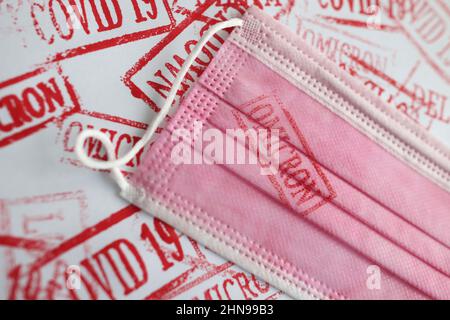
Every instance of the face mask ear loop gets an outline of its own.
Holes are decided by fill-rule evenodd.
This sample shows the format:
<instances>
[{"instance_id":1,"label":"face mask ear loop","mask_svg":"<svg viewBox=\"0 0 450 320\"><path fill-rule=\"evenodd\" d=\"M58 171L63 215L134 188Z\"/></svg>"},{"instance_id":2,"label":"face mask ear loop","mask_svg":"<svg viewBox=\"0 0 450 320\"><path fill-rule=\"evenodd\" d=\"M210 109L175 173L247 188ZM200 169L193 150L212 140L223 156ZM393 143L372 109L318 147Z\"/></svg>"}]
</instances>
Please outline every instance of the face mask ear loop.
<instances>
[{"instance_id":1,"label":"face mask ear loop","mask_svg":"<svg viewBox=\"0 0 450 320\"><path fill-rule=\"evenodd\" d=\"M106 151L109 159L115 159L114 147L111 141L106 134L98 130L89 129L81 132L77 139L75 147L75 152L79 158L84 164L88 166L83 160L82 157L86 157L90 161L91 159L87 157L83 148L85 141L89 138L100 140ZM128 186L128 182L118 167L112 167L111 170L111 174L113 178L119 186L121 190L125 190Z\"/></svg>"},{"instance_id":2,"label":"face mask ear loop","mask_svg":"<svg viewBox=\"0 0 450 320\"><path fill-rule=\"evenodd\" d=\"M106 134L98 130L84 130L78 137L75 146L75 152L80 161L86 166L95 169L103 170L110 169L113 178L118 184L122 191L128 187L128 182L120 170L119 167L129 162L150 140L159 126L165 118L171 107L181 84L185 76L194 62L201 52L206 43L219 31L227 28L241 26L243 25L243 20L236 18L213 25L197 44L183 65L172 87L164 104L154 120L149 126L144 135L127 154L120 158L116 159L112 143ZM90 158L86 153L83 147L85 142L89 138L97 139L101 141L107 152L109 161L100 161Z\"/></svg>"}]
</instances>

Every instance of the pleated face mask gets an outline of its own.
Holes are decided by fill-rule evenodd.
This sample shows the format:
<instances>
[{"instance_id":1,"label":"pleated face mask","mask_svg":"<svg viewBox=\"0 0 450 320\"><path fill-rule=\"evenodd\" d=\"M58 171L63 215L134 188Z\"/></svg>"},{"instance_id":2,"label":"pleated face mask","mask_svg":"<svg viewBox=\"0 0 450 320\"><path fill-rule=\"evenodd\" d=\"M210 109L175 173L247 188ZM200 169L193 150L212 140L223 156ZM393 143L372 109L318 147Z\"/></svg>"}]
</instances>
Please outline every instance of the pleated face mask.
<instances>
[{"instance_id":1,"label":"pleated face mask","mask_svg":"<svg viewBox=\"0 0 450 320\"><path fill-rule=\"evenodd\" d=\"M320 56L282 25L257 9L251 8L243 18L216 24L197 45L181 70L165 104L141 141L124 158L116 159L109 139L99 131L82 132L77 142L77 154L87 166L98 169L110 169L125 198L295 298L330 299L450 299L450 151L396 110L389 108L324 57ZM122 176L119 166L126 164L150 139L167 114L184 75L207 41L219 29L236 27L211 63L185 98L165 128L148 147L139 169L128 180ZM100 139L111 157L107 162L94 161L85 155L83 145L87 138Z\"/></svg>"}]
</instances>

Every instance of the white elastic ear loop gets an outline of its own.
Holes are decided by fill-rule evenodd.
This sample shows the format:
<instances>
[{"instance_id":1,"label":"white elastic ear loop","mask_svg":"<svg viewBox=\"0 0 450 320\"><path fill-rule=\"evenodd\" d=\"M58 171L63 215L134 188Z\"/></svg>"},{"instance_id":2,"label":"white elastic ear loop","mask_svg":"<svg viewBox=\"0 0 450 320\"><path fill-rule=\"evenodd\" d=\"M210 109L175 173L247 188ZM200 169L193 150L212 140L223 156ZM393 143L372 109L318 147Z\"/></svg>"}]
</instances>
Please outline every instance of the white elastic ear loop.
<instances>
[{"instance_id":1,"label":"white elastic ear loop","mask_svg":"<svg viewBox=\"0 0 450 320\"><path fill-rule=\"evenodd\" d=\"M88 157L84 150L83 146L86 139L91 138L100 140L106 151L109 159L115 159L114 147L111 141L106 134L98 130L87 129L81 132L77 139L75 146L75 152L81 162L86 165L92 161L92 159ZM121 190L123 190L128 186L128 182L118 167L112 167L111 172L113 178L118 184Z\"/></svg>"},{"instance_id":2,"label":"white elastic ear loop","mask_svg":"<svg viewBox=\"0 0 450 320\"><path fill-rule=\"evenodd\" d=\"M176 78L165 102L154 120L149 126L144 135L133 147L130 151L119 159L115 159L114 150L112 143L106 134L98 130L84 130L78 137L75 146L75 152L80 161L86 166L95 169L112 169L112 174L114 179L119 185L122 190L128 186L126 179L118 168L127 163L149 142L158 127L164 119L171 107L181 84L186 74L195 60L200 55L201 51L208 41L219 31L227 28L241 26L243 25L243 19L234 18L229 20L213 25L199 41L183 65ZM109 161L100 161L89 158L83 147L87 138L94 138L100 140L107 151Z\"/></svg>"}]
</instances>

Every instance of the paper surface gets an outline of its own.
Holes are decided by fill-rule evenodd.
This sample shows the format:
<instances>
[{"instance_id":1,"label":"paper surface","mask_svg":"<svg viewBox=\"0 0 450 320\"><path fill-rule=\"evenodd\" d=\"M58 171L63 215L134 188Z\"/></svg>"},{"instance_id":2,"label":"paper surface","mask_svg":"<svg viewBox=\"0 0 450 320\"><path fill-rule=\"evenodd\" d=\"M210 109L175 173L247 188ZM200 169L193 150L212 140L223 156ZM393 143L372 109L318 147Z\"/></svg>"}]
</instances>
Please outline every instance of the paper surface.
<instances>
[{"instance_id":1,"label":"paper surface","mask_svg":"<svg viewBox=\"0 0 450 320\"><path fill-rule=\"evenodd\" d=\"M250 0L246 1L130 0L66 0L54 1L34 0L0 1L0 213L0 299L288 299L286 295L223 259L167 225L121 200L115 185L106 173L85 169L76 159L73 150L76 136L86 128L101 129L110 135L119 155L125 153L141 136L161 105L181 65L203 32L214 22L241 15L249 5L256 5L268 12L326 55L346 72L359 79L391 106L399 109L450 146L450 1ZM191 85L215 53L228 32L222 32L206 47L207 51L192 68L185 83ZM105 155L99 143L93 141L88 146L90 156L101 160ZM122 169L132 173L141 160L139 155Z\"/></svg>"}]
</instances>

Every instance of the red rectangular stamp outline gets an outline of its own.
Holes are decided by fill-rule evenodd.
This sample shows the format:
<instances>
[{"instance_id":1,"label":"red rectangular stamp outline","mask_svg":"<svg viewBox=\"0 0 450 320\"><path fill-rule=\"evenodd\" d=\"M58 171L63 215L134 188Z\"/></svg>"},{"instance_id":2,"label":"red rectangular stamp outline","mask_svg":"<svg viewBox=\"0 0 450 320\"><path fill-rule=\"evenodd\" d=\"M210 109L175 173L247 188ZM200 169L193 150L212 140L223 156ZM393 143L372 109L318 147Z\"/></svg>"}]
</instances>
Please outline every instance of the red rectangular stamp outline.
<instances>
[{"instance_id":1,"label":"red rectangular stamp outline","mask_svg":"<svg viewBox=\"0 0 450 320\"><path fill-rule=\"evenodd\" d=\"M145 89L141 89L133 78L152 60L156 57L181 34L187 29L192 26L194 22L201 22L205 24L201 29L201 33L211 25L226 19L227 14L231 10L243 15L246 9L252 5L257 7L262 10L267 7L279 8L278 12L274 15L275 19L279 19L283 16L288 16L292 11L295 4L295 0L286 0L284 5L279 0L273 1L263 1L257 0L251 1L247 0L239 1L229 0L225 1L209 0L205 0L203 3L199 2L195 7L191 9L186 8L186 4L177 2L174 7L173 11L187 17L182 21L163 39L154 47L137 61L124 75L122 80L133 96L142 100L151 107L153 111L158 112L159 108L156 102L147 94ZM194 66L190 69L197 75L201 74L201 69L207 64L203 62L198 66ZM211 8L218 9L208 17L204 12ZM178 96L182 97L185 89L190 86L183 83L183 89L178 92ZM171 87L165 76L158 75L165 82L164 86ZM175 74L173 69L178 68L173 66L166 67L170 73ZM216 41L223 43L224 40L217 34ZM217 44L211 45L212 51L217 51ZM208 59L211 59L211 53L207 53ZM179 60L175 59L178 64L181 57L177 56ZM191 78L189 74L185 78ZM197 39L189 39L193 41Z\"/></svg>"},{"instance_id":2,"label":"red rectangular stamp outline","mask_svg":"<svg viewBox=\"0 0 450 320\"><path fill-rule=\"evenodd\" d=\"M0 235L0 246L8 247L13 248L19 248L31 251L35 251L33 250L44 252L50 249L45 241L41 240L36 240L28 238L12 236L10 235Z\"/></svg>"},{"instance_id":3,"label":"red rectangular stamp outline","mask_svg":"<svg viewBox=\"0 0 450 320\"><path fill-rule=\"evenodd\" d=\"M51 204L69 201L74 201L78 203L79 209L80 227L83 228L86 226L87 212L87 200L83 191L77 190L79 191L67 192L63 192L48 194L25 197L14 199L0 199L0 230L3 234L3 238L4 242L0 242L5 245L13 247L16 245L11 241L17 238L17 247L27 247L27 243L34 249L40 249L39 244L43 245L43 243L34 239L22 238L26 235L11 235L8 230L10 229L11 223L10 208L16 206L39 204ZM26 223L22 226L26 227Z\"/></svg>"},{"instance_id":4,"label":"red rectangular stamp outline","mask_svg":"<svg viewBox=\"0 0 450 320\"><path fill-rule=\"evenodd\" d=\"M54 68L46 67L41 67L33 71L27 73L2 82L0 84L0 90L4 90L10 87L21 83L25 81L44 74L49 71L56 71L60 78L61 78L67 93L73 106L64 106L64 111L58 115L53 115L36 124L32 124L31 126L26 126L26 124L19 125L26 128L18 128L18 131L6 135L0 138L0 148L4 147L10 144L20 140L36 132L45 128L50 123L64 121L68 116L72 115L80 110L80 106L78 97L73 86L69 81L68 77L63 74L62 70L58 65ZM3 132L7 132L11 130L0 130ZM0 107L2 107L1 103Z\"/></svg>"}]
</instances>

